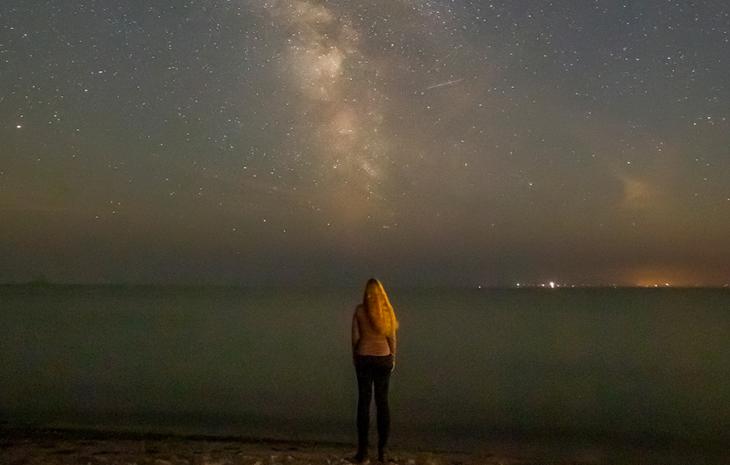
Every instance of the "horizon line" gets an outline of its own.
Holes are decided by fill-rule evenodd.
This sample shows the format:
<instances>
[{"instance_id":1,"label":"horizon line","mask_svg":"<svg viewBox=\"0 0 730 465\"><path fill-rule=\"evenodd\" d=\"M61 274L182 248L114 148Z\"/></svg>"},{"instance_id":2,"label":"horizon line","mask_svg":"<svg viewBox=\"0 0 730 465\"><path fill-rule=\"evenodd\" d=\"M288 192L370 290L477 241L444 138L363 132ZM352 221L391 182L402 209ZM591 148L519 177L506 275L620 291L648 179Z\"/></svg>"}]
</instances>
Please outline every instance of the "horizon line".
<instances>
[{"instance_id":1,"label":"horizon line","mask_svg":"<svg viewBox=\"0 0 730 465\"><path fill-rule=\"evenodd\" d=\"M0 287L158 287L181 288L283 288L287 287L296 289L303 288L349 288L357 285L343 283L339 284L285 283L260 283L256 284L236 283L206 283L166 282L61 282L31 280L29 281L14 281L0 282ZM610 283L606 284L560 284L553 287L542 283L534 284L523 284L518 285L512 284L468 284L464 285L450 284L397 284L389 287L405 289L438 289L503 290L537 289L549 291L554 291L564 289L725 289L730 288L730 283L720 284L681 284L673 285L659 284L645 285Z\"/></svg>"}]
</instances>

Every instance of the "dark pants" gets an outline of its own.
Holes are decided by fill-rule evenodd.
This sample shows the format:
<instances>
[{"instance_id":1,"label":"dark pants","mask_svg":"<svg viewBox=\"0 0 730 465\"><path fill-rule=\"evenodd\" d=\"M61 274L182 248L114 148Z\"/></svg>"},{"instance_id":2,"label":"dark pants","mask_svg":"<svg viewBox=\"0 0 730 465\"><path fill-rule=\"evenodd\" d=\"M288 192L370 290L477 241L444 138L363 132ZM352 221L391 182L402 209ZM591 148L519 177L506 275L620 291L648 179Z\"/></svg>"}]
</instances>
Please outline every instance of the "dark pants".
<instances>
[{"instance_id":1,"label":"dark pants","mask_svg":"<svg viewBox=\"0 0 730 465\"><path fill-rule=\"evenodd\" d=\"M369 417L370 406L374 384L375 401L377 413L378 445L378 451L384 450L387 444L390 426L390 415L388 401L388 389L393 360L392 355L381 356L361 355L356 355L355 362L358 385L357 427L358 431L358 452L362 453L366 452L368 445Z\"/></svg>"}]
</instances>

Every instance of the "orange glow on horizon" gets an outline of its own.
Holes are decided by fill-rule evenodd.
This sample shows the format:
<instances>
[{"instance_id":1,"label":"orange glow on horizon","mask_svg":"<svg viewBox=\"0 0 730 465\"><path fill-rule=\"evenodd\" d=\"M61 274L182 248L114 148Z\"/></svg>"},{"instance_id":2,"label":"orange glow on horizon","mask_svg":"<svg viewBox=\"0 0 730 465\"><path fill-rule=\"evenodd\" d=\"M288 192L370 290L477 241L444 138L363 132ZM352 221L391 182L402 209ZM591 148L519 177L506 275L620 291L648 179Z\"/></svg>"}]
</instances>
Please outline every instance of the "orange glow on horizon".
<instances>
[{"instance_id":1,"label":"orange glow on horizon","mask_svg":"<svg viewBox=\"0 0 730 465\"><path fill-rule=\"evenodd\" d=\"M627 278L627 282L639 287L693 287L706 285L705 280L697 272L667 267L648 267L632 271Z\"/></svg>"}]
</instances>

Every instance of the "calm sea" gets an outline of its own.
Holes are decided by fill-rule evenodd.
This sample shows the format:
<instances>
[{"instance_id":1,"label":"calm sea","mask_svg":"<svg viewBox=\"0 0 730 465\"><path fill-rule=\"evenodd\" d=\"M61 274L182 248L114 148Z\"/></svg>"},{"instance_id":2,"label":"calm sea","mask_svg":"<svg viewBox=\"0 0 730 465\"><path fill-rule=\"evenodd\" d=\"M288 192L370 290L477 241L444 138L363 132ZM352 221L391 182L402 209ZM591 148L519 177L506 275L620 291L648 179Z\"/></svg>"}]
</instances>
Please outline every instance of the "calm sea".
<instances>
[{"instance_id":1,"label":"calm sea","mask_svg":"<svg viewBox=\"0 0 730 465\"><path fill-rule=\"evenodd\" d=\"M356 387L349 342L352 310L360 297L360 289L309 290L271 289L78 286L74 287L0 287L0 411L6 424L25 424L353 441ZM390 290L400 322L398 363L390 384L394 444L425 441L432 446L465 446L499 437L554 435L721 442L730 438L730 291L723 289Z\"/></svg>"}]
</instances>

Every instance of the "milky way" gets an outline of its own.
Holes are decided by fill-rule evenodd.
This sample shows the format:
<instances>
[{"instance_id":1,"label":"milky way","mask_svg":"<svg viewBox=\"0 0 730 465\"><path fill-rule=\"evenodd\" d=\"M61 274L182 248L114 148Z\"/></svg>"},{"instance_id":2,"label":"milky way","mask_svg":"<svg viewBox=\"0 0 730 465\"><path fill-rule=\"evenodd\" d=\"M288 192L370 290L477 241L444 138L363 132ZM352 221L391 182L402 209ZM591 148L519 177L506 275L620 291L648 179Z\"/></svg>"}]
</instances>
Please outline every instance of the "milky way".
<instances>
[{"instance_id":1,"label":"milky way","mask_svg":"<svg viewBox=\"0 0 730 465\"><path fill-rule=\"evenodd\" d=\"M21 281L40 276L63 282L357 283L370 274L397 284L513 285L517 283L722 285L730 281L730 170L729 9L725 2L609 1L507 2L397 0L360 2L301 0L184 2L38 1L6 0L0 8L0 281Z\"/></svg>"},{"instance_id":2,"label":"milky way","mask_svg":"<svg viewBox=\"0 0 730 465\"><path fill-rule=\"evenodd\" d=\"M301 114L293 130L306 135L301 139L295 139L295 145L305 140L311 148L306 156L307 164L316 166L318 182L324 182L328 198L333 196L333 189L339 189L350 201L344 208L358 208L355 196L346 196L348 190L369 199L377 194L378 179L382 177L387 161L387 148L381 135L383 95L377 88L377 69L370 71L367 59L359 48L360 34L350 19L329 9L324 5L299 0L299 2L263 2L263 8L286 37L286 45L282 51L280 63L282 74L288 76L290 85L295 89L294 98L299 101L292 111Z\"/></svg>"}]
</instances>

